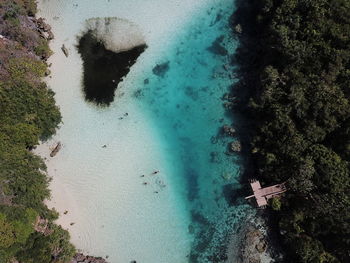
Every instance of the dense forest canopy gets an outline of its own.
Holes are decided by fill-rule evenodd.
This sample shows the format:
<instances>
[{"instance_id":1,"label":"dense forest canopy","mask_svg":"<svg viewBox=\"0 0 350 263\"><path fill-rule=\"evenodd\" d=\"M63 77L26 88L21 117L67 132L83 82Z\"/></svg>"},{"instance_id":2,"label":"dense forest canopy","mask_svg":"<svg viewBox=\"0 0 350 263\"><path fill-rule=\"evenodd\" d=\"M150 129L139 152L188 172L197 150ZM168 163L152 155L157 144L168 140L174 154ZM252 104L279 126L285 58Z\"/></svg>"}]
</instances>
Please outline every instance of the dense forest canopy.
<instances>
[{"instance_id":1,"label":"dense forest canopy","mask_svg":"<svg viewBox=\"0 0 350 263\"><path fill-rule=\"evenodd\" d=\"M54 133L61 119L60 113L54 101L53 92L49 90L41 79L47 71L45 60L50 54L46 39L39 34L34 16L36 9L35 0L2 0L0 4L0 148L0 263L19 261L25 263L68 262L75 252L75 248L69 243L69 233L53 223L53 220L57 218L57 213L48 209L43 203L44 199L49 197L48 184L49 180L45 172L46 167L42 159L32 153L31 149L39 143L39 139L46 139ZM38 224L40 220L46 224L46 231L38 231Z\"/></svg>"},{"instance_id":2,"label":"dense forest canopy","mask_svg":"<svg viewBox=\"0 0 350 263\"><path fill-rule=\"evenodd\" d=\"M239 7L233 22L233 26L240 24L243 33L239 34L241 44L235 58L240 64L241 79L236 86L238 90L247 91L240 105L248 118L252 121L252 132L249 145L255 167L254 175L268 183L287 182L289 190L279 206L274 206L282 238L289 253L286 261L295 262L350 262L350 106L350 0L246 0L237 2Z\"/></svg>"}]
</instances>

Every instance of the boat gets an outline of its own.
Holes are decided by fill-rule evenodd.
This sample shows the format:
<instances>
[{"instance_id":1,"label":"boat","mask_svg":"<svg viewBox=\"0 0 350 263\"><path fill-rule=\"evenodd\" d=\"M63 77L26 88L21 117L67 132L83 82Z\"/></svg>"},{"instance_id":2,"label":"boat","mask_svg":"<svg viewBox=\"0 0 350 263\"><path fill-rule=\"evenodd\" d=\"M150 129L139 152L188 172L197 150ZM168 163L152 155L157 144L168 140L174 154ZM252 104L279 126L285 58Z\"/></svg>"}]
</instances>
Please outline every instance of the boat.
<instances>
[{"instance_id":1,"label":"boat","mask_svg":"<svg viewBox=\"0 0 350 263\"><path fill-rule=\"evenodd\" d=\"M61 142L58 142L52 151L51 150L50 157L54 157L59 151L62 147L62 146Z\"/></svg>"}]
</instances>

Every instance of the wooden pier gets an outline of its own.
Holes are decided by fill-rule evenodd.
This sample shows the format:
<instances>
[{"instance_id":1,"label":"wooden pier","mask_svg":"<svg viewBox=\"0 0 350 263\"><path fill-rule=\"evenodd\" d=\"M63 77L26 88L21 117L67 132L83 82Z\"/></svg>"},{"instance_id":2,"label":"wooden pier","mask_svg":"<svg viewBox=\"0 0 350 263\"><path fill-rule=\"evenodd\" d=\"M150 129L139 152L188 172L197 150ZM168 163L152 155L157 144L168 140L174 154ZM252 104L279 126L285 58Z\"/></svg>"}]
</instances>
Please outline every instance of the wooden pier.
<instances>
[{"instance_id":1,"label":"wooden pier","mask_svg":"<svg viewBox=\"0 0 350 263\"><path fill-rule=\"evenodd\" d=\"M261 186L259 181L257 180L251 180L250 183L253 192L253 196L252 194L244 199L249 199L255 197L258 207L262 207L263 208L267 206L268 202L268 200L274 197L276 197L283 193L287 191L285 184L285 183L275 185L263 188Z\"/></svg>"}]
</instances>

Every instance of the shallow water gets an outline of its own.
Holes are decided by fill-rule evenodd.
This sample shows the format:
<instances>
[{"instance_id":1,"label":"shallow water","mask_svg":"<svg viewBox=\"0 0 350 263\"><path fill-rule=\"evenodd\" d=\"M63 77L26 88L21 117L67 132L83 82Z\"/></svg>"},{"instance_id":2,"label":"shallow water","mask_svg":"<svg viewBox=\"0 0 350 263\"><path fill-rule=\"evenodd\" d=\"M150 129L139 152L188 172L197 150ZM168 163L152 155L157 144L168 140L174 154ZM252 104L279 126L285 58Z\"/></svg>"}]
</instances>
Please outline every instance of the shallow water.
<instances>
[{"instance_id":1,"label":"shallow water","mask_svg":"<svg viewBox=\"0 0 350 263\"><path fill-rule=\"evenodd\" d=\"M235 120L224 111L222 96L229 91L234 80L229 69L230 56L235 52L236 44L228 25L228 20L234 9L234 2L230 0L207 1L163 0L101 1L100 5L93 6L93 2L60 0L54 1L41 0L41 12L52 26L56 37L51 46L56 52L52 58L52 79L48 79L49 86L56 92L56 99L61 108L64 123L54 140L61 140L64 146L59 155L47 162L49 174L54 178L51 186L53 198L49 204L62 213L67 208L70 212L59 219L59 223L70 230L74 244L86 252L101 256L108 255L111 263L127 262L134 260L147 263L220 262L225 260L227 242L240 226L240 222L250 211L240 194L241 185L238 181L241 167L239 155L227 155L227 143L235 139L222 136L221 127L225 124L235 124ZM76 50L76 37L82 31L85 19L103 17L122 17L138 24L144 31L148 49L140 56L116 91L115 100L108 108L100 108L90 103L85 102L82 90L82 62ZM71 51L67 60L59 50L63 42ZM47 145L39 147L44 157ZM161 170L157 175L152 175L153 170ZM71 221L77 222L73 227L69 225Z\"/></svg>"},{"instance_id":2,"label":"shallow water","mask_svg":"<svg viewBox=\"0 0 350 263\"><path fill-rule=\"evenodd\" d=\"M238 178L240 174L240 158L238 154L228 154L227 143L236 139L224 137L221 129L224 124L235 124L234 119L224 110L222 97L225 93L229 92L234 81L232 74L233 69L230 65L230 58L234 53L237 44L229 27L228 20L234 9L232 1L220 1L220 3L212 4L189 24L187 30L178 36L165 55L153 62L153 70L144 70L144 79L138 85L139 89L134 94L140 104L148 113L149 118L159 131L160 137L166 147L166 153L177 166L176 178L172 178L177 191L186 197L187 207L191 216L191 221L188 227L189 231L194 238L189 257L191 262L218 262L225 259L226 249L225 245L231 235L239 225L240 220L245 217L249 209L244 204L238 194L238 200L232 200L232 196L241 188ZM153 71L160 65L165 65L160 75Z\"/></svg>"}]
</instances>

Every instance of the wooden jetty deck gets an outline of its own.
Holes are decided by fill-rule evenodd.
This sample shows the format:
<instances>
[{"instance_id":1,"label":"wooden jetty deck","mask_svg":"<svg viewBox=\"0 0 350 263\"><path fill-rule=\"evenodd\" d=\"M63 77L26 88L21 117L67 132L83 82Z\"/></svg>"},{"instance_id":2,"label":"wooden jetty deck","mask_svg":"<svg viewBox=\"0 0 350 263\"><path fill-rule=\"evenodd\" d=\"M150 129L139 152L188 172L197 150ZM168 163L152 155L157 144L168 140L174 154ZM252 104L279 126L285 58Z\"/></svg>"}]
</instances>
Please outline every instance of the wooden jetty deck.
<instances>
[{"instance_id":1,"label":"wooden jetty deck","mask_svg":"<svg viewBox=\"0 0 350 263\"><path fill-rule=\"evenodd\" d=\"M249 199L255 197L258 207L263 207L267 206L268 202L268 200L281 194L287 191L285 184L285 183L275 185L263 188L261 186L259 181L257 180L253 180L249 182L253 191L253 195L251 195L245 198L245 199Z\"/></svg>"}]
</instances>

